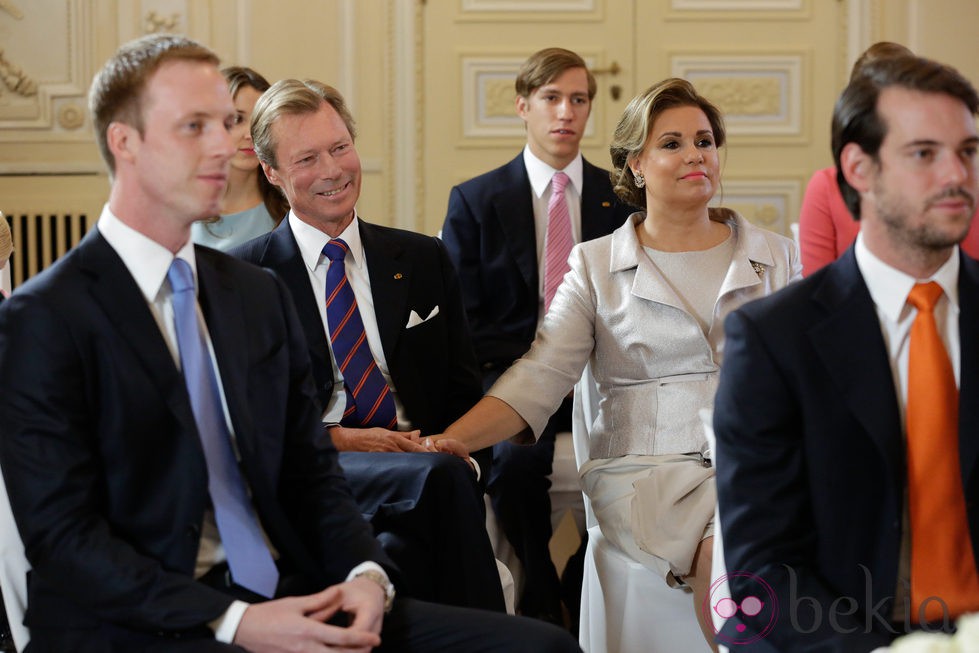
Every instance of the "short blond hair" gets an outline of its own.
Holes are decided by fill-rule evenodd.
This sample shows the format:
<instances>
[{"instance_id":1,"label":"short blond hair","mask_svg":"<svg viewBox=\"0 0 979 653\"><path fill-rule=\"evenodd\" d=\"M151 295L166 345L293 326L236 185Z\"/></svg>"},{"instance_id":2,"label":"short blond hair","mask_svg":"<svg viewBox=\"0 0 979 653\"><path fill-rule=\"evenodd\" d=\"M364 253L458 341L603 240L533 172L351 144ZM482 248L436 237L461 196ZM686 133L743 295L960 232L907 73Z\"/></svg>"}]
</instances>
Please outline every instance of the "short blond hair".
<instances>
[{"instance_id":1,"label":"short blond hair","mask_svg":"<svg viewBox=\"0 0 979 653\"><path fill-rule=\"evenodd\" d=\"M11 230L7 220L0 211L0 267L3 267L6 263L14 249L13 247Z\"/></svg>"},{"instance_id":2,"label":"short blond hair","mask_svg":"<svg viewBox=\"0 0 979 653\"><path fill-rule=\"evenodd\" d=\"M218 67L220 61L216 54L201 44L181 36L153 34L123 44L95 75L88 95L89 109L94 124L96 143L112 177L115 173L116 162L108 144L107 129L112 122L119 122L136 128L140 135L144 135L143 110L142 105L146 88L151 77L163 64L173 61L186 61L208 63Z\"/></svg>"},{"instance_id":3,"label":"short blond hair","mask_svg":"<svg viewBox=\"0 0 979 653\"><path fill-rule=\"evenodd\" d=\"M540 50L531 55L522 65L515 80L515 89L518 96L529 98L531 94L539 88L551 83L569 69L580 68L586 72L589 101L593 100L597 90L597 85L594 75L588 68L585 62L577 53L563 48L552 47Z\"/></svg>"}]
</instances>

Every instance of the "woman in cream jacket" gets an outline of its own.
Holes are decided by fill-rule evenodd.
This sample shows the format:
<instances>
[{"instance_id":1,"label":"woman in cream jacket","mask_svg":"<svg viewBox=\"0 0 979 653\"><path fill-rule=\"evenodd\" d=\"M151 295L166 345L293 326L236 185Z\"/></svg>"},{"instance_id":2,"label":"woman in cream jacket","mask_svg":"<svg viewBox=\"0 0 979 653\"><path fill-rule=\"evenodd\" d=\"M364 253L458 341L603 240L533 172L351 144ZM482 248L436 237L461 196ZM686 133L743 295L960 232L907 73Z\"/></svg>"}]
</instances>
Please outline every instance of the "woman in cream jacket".
<instances>
[{"instance_id":1,"label":"woman in cream jacket","mask_svg":"<svg viewBox=\"0 0 979 653\"><path fill-rule=\"evenodd\" d=\"M718 148L724 144L725 134L720 112L682 79L666 79L631 101L621 118L611 145L614 190L626 203L645 207L609 236L575 246L570 257L570 267L527 354L513 365L471 411L445 431L474 450L510 436L519 441L539 434L549 416L590 364L599 397L599 414L590 428L590 460L581 470L583 489L590 499L604 536L629 556L658 573L673 587L692 587L697 615L709 643L714 635L698 610L709 588L714 496L713 472L704 456L705 438L697 410L712 406L723 349L723 321L727 313L748 301L772 293L800 276L801 264L793 241L753 226L731 210L707 208L720 183ZM671 535L666 537L662 524L669 524Z\"/></svg>"}]
</instances>

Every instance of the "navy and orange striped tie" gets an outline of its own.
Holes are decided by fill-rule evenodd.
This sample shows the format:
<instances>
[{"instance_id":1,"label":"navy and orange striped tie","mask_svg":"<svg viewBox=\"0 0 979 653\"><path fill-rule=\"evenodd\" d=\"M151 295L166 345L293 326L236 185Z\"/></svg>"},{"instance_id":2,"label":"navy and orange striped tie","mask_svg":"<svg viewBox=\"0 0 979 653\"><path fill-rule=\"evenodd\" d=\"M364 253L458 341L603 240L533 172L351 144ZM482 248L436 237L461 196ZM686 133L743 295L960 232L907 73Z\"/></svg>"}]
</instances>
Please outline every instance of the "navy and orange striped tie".
<instances>
[{"instance_id":1,"label":"navy and orange striped tie","mask_svg":"<svg viewBox=\"0 0 979 653\"><path fill-rule=\"evenodd\" d=\"M364 327L356 299L345 272L344 258L350 247L341 239L332 239L323 247L323 253L330 261L326 279L326 311L332 349L343 378L347 404L340 424L350 427L380 427L395 429L397 422L396 410L390 389L377 366L368 344Z\"/></svg>"}]
</instances>

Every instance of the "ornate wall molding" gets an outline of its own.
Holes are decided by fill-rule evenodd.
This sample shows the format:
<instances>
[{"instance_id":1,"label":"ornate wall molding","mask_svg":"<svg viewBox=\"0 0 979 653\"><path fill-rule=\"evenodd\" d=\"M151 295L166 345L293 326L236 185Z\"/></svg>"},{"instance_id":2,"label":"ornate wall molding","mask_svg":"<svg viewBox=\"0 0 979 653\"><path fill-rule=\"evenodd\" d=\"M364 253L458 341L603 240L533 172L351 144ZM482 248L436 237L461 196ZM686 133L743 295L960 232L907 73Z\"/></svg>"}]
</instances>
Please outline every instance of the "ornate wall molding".
<instances>
[{"instance_id":1,"label":"ornate wall molding","mask_svg":"<svg viewBox=\"0 0 979 653\"><path fill-rule=\"evenodd\" d=\"M167 15L162 15L153 10L149 10L146 14L144 22L144 32L148 34L153 33L172 33L177 31L182 22L182 18L180 12L174 12Z\"/></svg>"},{"instance_id":2,"label":"ornate wall molding","mask_svg":"<svg viewBox=\"0 0 979 653\"><path fill-rule=\"evenodd\" d=\"M559 11L563 12L570 11L594 11L596 7L596 0L462 0L462 12L524 12Z\"/></svg>"},{"instance_id":3,"label":"ornate wall molding","mask_svg":"<svg viewBox=\"0 0 979 653\"><path fill-rule=\"evenodd\" d=\"M462 0L460 9L456 17L456 22L531 22L538 21L561 22L586 22L604 20L607 2L618 2L622 0Z\"/></svg>"},{"instance_id":4,"label":"ornate wall molding","mask_svg":"<svg viewBox=\"0 0 979 653\"><path fill-rule=\"evenodd\" d=\"M38 141L76 140L87 136L79 131L78 116L69 106L85 106L88 86L93 73L92 60L96 40L93 16L97 10L96 3L90 0L34 0L22 9L10 0L4 0L0 8L0 38L5 43L0 55L0 134L0 140L5 142L25 140ZM44 48L37 47L42 40Z\"/></svg>"},{"instance_id":5,"label":"ornate wall molding","mask_svg":"<svg viewBox=\"0 0 979 653\"><path fill-rule=\"evenodd\" d=\"M529 53L511 54L484 54L460 55L462 101L463 113L461 139L457 147L482 147L486 145L486 141L475 141L471 139L500 139L509 144L522 144L527 136L523 120L516 114L514 104L515 98L514 81L520 66ZM584 138L587 145L587 139L595 137L595 117L593 112L587 123ZM598 56L580 49L579 53L589 66L594 66Z\"/></svg>"},{"instance_id":6,"label":"ornate wall molding","mask_svg":"<svg viewBox=\"0 0 979 653\"><path fill-rule=\"evenodd\" d=\"M737 211L754 224L787 236L791 235L790 224L796 221L798 214L802 184L801 180L771 179L733 180L725 179L722 185L722 191L712 200L711 205L728 207Z\"/></svg>"},{"instance_id":7,"label":"ornate wall molding","mask_svg":"<svg viewBox=\"0 0 979 653\"><path fill-rule=\"evenodd\" d=\"M695 20L714 19L739 20L804 20L811 16L810 0L670 0L669 8L666 16L668 20Z\"/></svg>"},{"instance_id":8,"label":"ornate wall molding","mask_svg":"<svg viewBox=\"0 0 979 653\"><path fill-rule=\"evenodd\" d=\"M805 139L802 98L804 85L803 74L809 54L797 53L757 54L675 54L671 54L672 74L689 80L707 97L716 103L724 114L729 135L741 137L774 137L799 141Z\"/></svg>"}]
</instances>

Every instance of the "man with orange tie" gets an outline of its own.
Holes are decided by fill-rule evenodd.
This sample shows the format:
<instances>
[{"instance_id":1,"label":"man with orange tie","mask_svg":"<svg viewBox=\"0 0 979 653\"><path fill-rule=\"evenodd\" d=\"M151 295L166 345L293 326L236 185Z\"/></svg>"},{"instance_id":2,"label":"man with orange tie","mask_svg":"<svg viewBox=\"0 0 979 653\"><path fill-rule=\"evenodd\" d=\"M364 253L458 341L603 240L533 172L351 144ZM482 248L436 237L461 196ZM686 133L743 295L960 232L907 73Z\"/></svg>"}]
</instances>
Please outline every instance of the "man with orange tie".
<instances>
[{"instance_id":1,"label":"man with orange tie","mask_svg":"<svg viewBox=\"0 0 979 653\"><path fill-rule=\"evenodd\" d=\"M720 517L728 576L734 601L742 608L720 629L719 642L744 644L744 650L870 651L913 629L948 629L959 615L979 610L979 339L979 264L959 251L977 201L977 96L974 87L955 70L931 60L909 56L877 62L844 90L834 110L832 144L841 190L851 212L862 222L860 237L840 260L795 286L732 313L726 321L727 345L715 407ZM743 600L753 595L763 600L763 608L744 610Z\"/></svg>"},{"instance_id":2,"label":"man with orange tie","mask_svg":"<svg viewBox=\"0 0 979 653\"><path fill-rule=\"evenodd\" d=\"M500 167L462 183L451 190L442 235L448 253L459 274L465 306L482 375L483 389L487 390L512 363L529 349L538 325L568 268L567 261L572 245L612 233L635 209L622 204L613 193L608 172L587 162L579 152L596 91L596 80L579 54L562 48L546 48L531 55L522 65L515 81L515 110L526 125L527 145L517 157ZM518 608L522 614L561 622L561 588L548 548L551 532L549 491L555 433L570 430L570 398L552 419L536 444L530 447L505 442L495 445L488 489L499 522L523 565L526 580ZM575 622L580 594L581 557L566 566L565 579L577 574L563 597Z\"/></svg>"}]
</instances>

